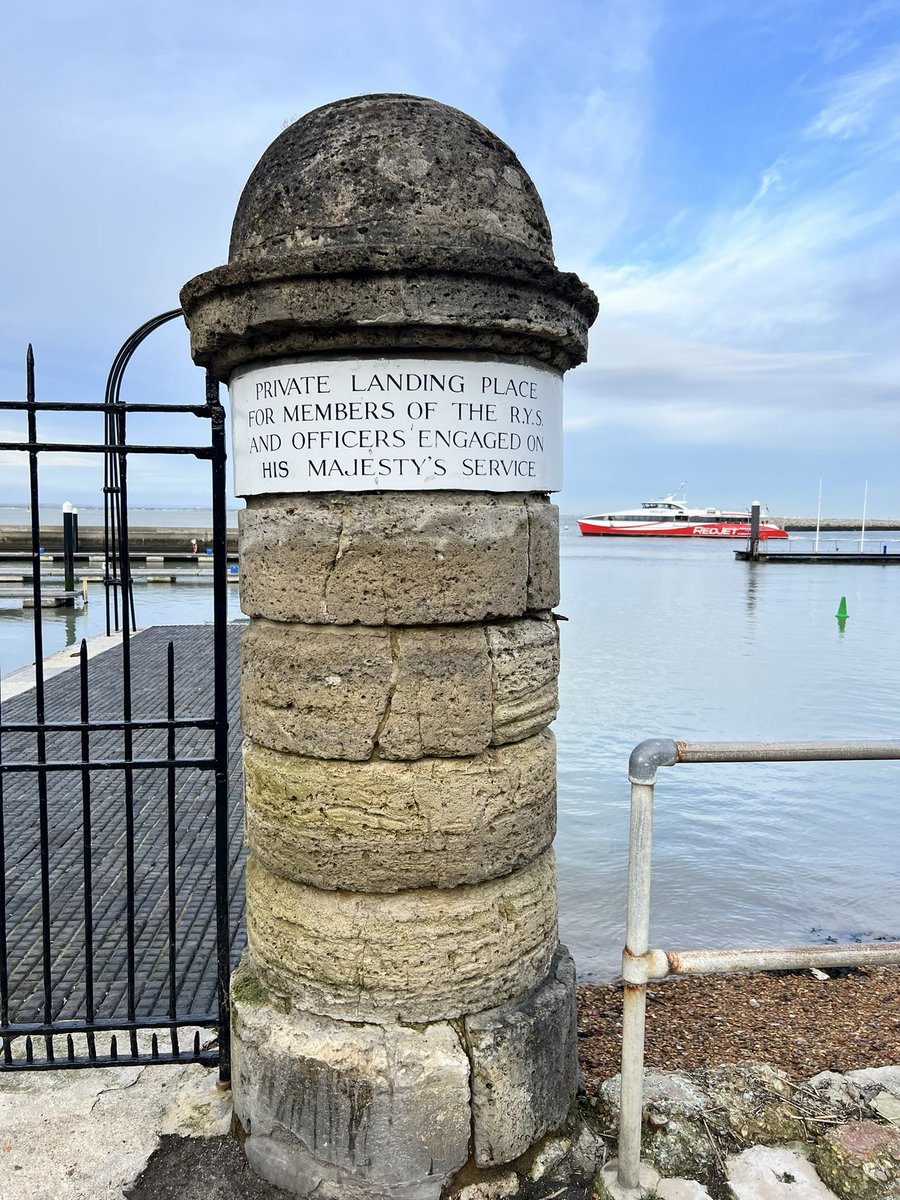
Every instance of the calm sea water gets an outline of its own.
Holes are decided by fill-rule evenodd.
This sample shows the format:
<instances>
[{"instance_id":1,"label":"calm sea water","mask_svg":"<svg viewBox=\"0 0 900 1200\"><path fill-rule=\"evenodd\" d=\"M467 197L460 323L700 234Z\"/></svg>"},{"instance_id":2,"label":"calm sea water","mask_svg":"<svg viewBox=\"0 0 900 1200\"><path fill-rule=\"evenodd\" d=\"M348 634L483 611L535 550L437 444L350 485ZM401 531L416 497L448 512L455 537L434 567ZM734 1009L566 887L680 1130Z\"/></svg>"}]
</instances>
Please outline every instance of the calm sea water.
<instances>
[{"instance_id":1,"label":"calm sea water","mask_svg":"<svg viewBox=\"0 0 900 1200\"><path fill-rule=\"evenodd\" d=\"M754 566L734 561L734 544L583 539L571 520L561 535L562 635L561 714L554 728L559 742L559 863L561 931L585 978L611 978L618 970L624 928L629 792L626 764L633 746L651 735L704 740L896 738L900 732L900 664L897 651L900 569L859 566ZM851 936L900 938L900 763L845 764L688 765L660 770L656 804L652 942L666 949L798 943ZM206 585L148 585L135 590L139 625L211 620L211 592ZM105 630L102 586L94 585L86 612L44 611L45 654ZM32 661L29 612L0 608L0 673ZM205 513L147 511L146 524L206 524ZM850 616L842 633L834 616L843 594ZM229 588L229 616L239 618L237 588Z\"/></svg>"}]
</instances>

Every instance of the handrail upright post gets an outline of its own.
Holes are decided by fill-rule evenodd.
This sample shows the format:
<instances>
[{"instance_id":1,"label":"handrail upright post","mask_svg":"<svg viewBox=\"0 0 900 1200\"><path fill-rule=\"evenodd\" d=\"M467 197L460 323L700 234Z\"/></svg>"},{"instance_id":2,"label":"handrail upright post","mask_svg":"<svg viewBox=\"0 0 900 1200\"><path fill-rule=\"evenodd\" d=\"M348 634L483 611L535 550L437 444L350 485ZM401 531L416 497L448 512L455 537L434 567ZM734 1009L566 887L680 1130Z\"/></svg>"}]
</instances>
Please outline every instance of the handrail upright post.
<instances>
[{"instance_id":1,"label":"handrail upright post","mask_svg":"<svg viewBox=\"0 0 900 1200\"><path fill-rule=\"evenodd\" d=\"M627 894L626 944L623 956L623 985L624 991L618 1162L618 1182L622 1188L637 1191L639 1187L643 1085L643 1070L650 913L650 894L652 855L653 783L633 783L631 789L630 837Z\"/></svg>"}]
</instances>

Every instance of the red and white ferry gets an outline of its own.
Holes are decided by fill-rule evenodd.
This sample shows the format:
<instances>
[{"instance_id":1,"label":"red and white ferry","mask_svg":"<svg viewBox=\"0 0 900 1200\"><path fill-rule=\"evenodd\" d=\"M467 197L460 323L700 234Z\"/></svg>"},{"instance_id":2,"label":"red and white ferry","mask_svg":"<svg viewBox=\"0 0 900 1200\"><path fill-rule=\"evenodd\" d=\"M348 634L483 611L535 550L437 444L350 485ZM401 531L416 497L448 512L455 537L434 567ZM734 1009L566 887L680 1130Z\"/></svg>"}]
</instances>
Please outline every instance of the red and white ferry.
<instances>
[{"instance_id":1,"label":"red and white ferry","mask_svg":"<svg viewBox=\"0 0 900 1200\"><path fill-rule=\"evenodd\" d=\"M691 508L684 501L669 496L662 499L643 502L638 509L624 510L582 518L578 522L581 533L586 536L629 536L727 538L748 538L750 534L750 512ZM759 540L787 538L788 534L763 514L760 519Z\"/></svg>"}]
</instances>

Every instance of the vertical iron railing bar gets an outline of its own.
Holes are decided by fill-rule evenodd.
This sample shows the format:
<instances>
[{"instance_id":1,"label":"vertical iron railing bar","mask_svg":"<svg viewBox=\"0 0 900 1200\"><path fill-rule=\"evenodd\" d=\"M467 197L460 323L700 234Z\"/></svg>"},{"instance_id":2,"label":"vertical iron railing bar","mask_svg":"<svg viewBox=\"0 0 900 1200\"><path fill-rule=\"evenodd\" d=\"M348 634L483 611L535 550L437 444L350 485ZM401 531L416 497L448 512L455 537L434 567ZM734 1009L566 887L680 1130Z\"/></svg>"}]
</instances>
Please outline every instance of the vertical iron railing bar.
<instances>
[{"instance_id":1,"label":"vertical iron railing bar","mask_svg":"<svg viewBox=\"0 0 900 1200\"><path fill-rule=\"evenodd\" d=\"M9 993L7 925L5 824L2 762L2 698L0 698L0 1029L5 1030L9 1022ZM7 1063L12 1061L10 1040L4 1036L2 1040L3 1060Z\"/></svg>"},{"instance_id":2,"label":"vertical iron railing bar","mask_svg":"<svg viewBox=\"0 0 900 1200\"><path fill-rule=\"evenodd\" d=\"M219 398L219 382L208 370L206 376L206 398L211 420L213 533L213 606L214 670L215 835L217 962L217 995L219 1011L219 1076L222 1083L230 1081L231 1060L229 1000L231 956L229 900L228 819L228 731L227 626L227 550L225 414Z\"/></svg>"},{"instance_id":3,"label":"vertical iron railing bar","mask_svg":"<svg viewBox=\"0 0 900 1200\"><path fill-rule=\"evenodd\" d=\"M104 556L104 585L106 628L106 636L110 637L114 629L111 621L109 576L110 564L110 455L104 455L104 464L103 492L104 522L103 548ZM104 444L109 444L109 411L104 411ZM118 621L116 617L114 628L118 630Z\"/></svg>"},{"instance_id":4,"label":"vertical iron railing bar","mask_svg":"<svg viewBox=\"0 0 900 1200\"><path fill-rule=\"evenodd\" d=\"M130 1022L136 1019L135 934L135 869L134 846L134 772L133 768L132 691L131 634L126 613L122 628L123 714L125 725L123 732L126 839L126 936L127 958L127 1015ZM130 589L130 563L128 539L127 494L127 456L124 449L126 434L126 413L124 408L115 414L117 441L123 448L118 454L120 539L120 558L123 593L123 612L127 593ZM133 1026L129 1032L131 1055L136 1057L138 1052L136 1030Z\"/></svg>"},{"instance_id":5,"label":"vertical iron railing bar","mask_svg":"<svg viewBox=\"0 0 900 1200\"><path fill-rule=\"evenodd\" d=\"M175 839L176 817L176 783L174 767L168 767L167 772L168 851L168 963L169 983L168 1012L171 1019L170 1038L172 1052L178 1054L177 1027L175 1023L176 1011L176 849ZM171 723L175 720L175 677L174 644L170 639L167 648L167 716ZM175 749L175 727L170 723L167 735L167 757L174 761Z\"/></svg>"},{"instance_id":6,"label":"vertical iron railing bar","mask_svg":"<svg viewBox=\"0 0 900 1200\"><path fill-rule=\"evenodd\" d=\"M31 511L32 558L33 566L32 591L34 610L33 626L35 662L35 721L40 726L46 719L44 685L40 537L40 518L37 451L32 447L29 451L29 487ZM47 773L39 767L37 774L38 786L40 876L42 946L43 953L42 972L44 1019L49 1024L52 1018L51 927L50 908L49 829ZM29 343L26 356L26 383L27 437L32 446L37 442L35 367L33 348ZM36 749L38 765L46 762L46 735L42 728L36 732ZM53 1060L52 1036L45 1039L47 1059Z\"/></svg>"},{"instance_id":7,"label":"vertical iron railing bar","mask_svg":"<svg viewBox=\"0 0 900 1200\"><path fill-rule=\"evenodd\" d=\"M89 679L87 641L82 639L79 658L80 678L80 717L84 727L81 733L81 756L85 765L81 772L82 796L83 884L85 958L85 1008L87 1025L93 1025L95 1018L94 983L92 831L89 715ZM94 1034L90 1032L86 1035L89 1058L96 1058L96 1048Z\"/></svg>"}]
</instances>

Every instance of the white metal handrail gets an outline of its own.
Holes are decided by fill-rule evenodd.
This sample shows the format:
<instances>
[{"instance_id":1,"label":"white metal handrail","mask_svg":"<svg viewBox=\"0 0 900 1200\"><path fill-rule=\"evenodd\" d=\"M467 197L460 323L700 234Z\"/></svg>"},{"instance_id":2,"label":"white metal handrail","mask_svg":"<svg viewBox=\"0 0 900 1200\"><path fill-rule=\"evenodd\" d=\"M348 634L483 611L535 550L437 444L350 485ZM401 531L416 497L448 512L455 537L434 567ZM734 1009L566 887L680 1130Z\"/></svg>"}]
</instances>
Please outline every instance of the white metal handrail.
<instances>
[{"instance_id":1,"label":"white metal handrail","mask_svg":"<svg viewBox=\"0 0 900 1200\"><path fill-rule=\"evenodd\" d=\"M699 975L726 972L823 967L900 964L900 942L867 944L677 952L650 949L649 942L653 799L658 767L689 763L890 760L900 759L900 742L804 742L692 743L659 738L647 740L636 746L630 757L631 809L626 936L622 970L624 997L617 1180L622 1193L638 1197L639 1185L646 992L648 982L672 975Z\"/></svg>"}]
</instances>

